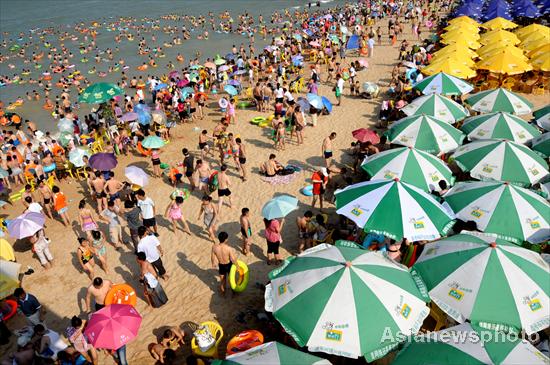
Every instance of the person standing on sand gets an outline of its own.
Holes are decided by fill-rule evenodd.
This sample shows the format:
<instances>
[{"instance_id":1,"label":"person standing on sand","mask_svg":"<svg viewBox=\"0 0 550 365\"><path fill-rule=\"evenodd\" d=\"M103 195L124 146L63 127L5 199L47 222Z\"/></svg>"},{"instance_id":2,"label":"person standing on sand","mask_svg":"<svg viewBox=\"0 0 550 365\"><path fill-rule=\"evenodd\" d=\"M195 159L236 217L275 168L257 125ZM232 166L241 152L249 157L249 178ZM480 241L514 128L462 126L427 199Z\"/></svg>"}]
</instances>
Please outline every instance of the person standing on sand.
<instances>
[{"instance_id":1,"label":"person standing on sand","mask_svg":"<svg viewBox=\"0 0 550 365\"><path fill-rule=\"evenodd\" d=\"M103 176L100 171L95 171L95 178L90 182L92 190L92 197L96 200L97 206L97 210L99 214L105 209L107 208L107 203L106 194L104 191L106 182Z\"/></svg>"},{"instance_id":2,"label":"person standing on sand","mask_svg":"<svg viewBox=\"0 0 550 365\"><path fill-rule=\"evenodd\" d=\"M333 132L323 140L322 149L322 154L325 161L325 167L327 168L329 167L331 163L331 159L333 156L333 147L332 142L336 137L337 136L336 132Z\"/></svg>"},{"instance_id":3,"label":"person standing on sand","mask_svg":"<svg viewBox=\"0 0 550 365\"><path fill-rule=\"evenodd\" d=\"M208 162L204 160L197 160L195 171L197 172L199 180L198 188L206 194L209 195L210 193L208 186L209 180L212 173L212 171Z\"/></svg>"},{"instance_id":4,"label":"person standing on sand","mask_svg":"<svg viewBox=\"0 0 550 365\"><path fill-rule=\"evenodd\" d=\"M158 308L167 303L168 299L164 290L159 281L157 272L152 264L147 260L146 252L137 252L137 261L139 265L140 269L140 281L144 284L146 296L149 303L153 308Z\"/></svg>"},{"instance_id":5,"label":"person standing on sand","mask_svg":"<svg viewBox=\"0 0 550 365\"><path fill-rule=\"evenodd\" d=\"M278 219L274 219L270 220L264 218L265 230L264 234L267 242L267 264L270 265L273 263L278 264L282 261L279 254L279 247L282 242L281 230L284 224L284 220L279 221Z\"/></svg>"},{"instance_id":6,"label":"person standing on sand","mask_svg":"<svg viewBox=\"0 0 550 365\"><path fill-rule=\"evenodd\" d=\"M67 200L65 194L61 192L58 186L53 186L52 190L53 194L53 200L54 208L57 213L61 218L62 222L65 227L70 226L70 220L67 212L68 208Z\"/></svg>"},{"instance_id":7,"label":"person standing on sand","mask_svg":"<svg viewBox=\"0 0 550 365\"><path fill-rule=\"evenodd\" d=\"M109 174L109 180L105 184L103 192L109 196L109 201L114 201L117 207L120 207L121 200L120 197L120 192L124 187L123 183L118 180L114 179L114 172L110 171Z\"/></svg>"},{"instance_id":8,"label":"person standing on sand","mask_svg":"<svg viewBox=\"0 0 550 365\"><path fill-rule=\"evenodd\" d=\"M336 98L337 98L338 104L337 102L336 106L340 106L341 104L341 99L343 92L345 82L341 75L342 74L337 74L336 77L336 84L334 89Z\"/></svg>"},{"instance_id":9,"label":"person standing on sand","mask_svg":"<svg viewBox=\"0 0 550 365\"><path fill-rule=\"evenodd\" d=\"M53 264L53 256L49 248L50 240L44 236L46 235L43 228L33 235L29 237L29 241L33 246L33 251L37 255L42 266L46 269L50 269Z\"/></svg>"},{"instance_id":10,"label":"person standing on sand","mask_svg":"<svg viewBox=\"0 0 550 365\"><path fill-rule=\"evenodd\" d=\"M130 234L131 239L133 243L135 251L137 251L137 245L139 241L138 229L142 223L140 217L141 212L140 208L136 206L135 202L131 200L125 200L124 205L124 214Z\"/></svg>"},{"instance_id":11,"label":"person standing on sand","mask_svg":"<svg viewBox=\"0 0 550 365\"><path fill-rule=\"evenodd\" d=\"M246 257L250 251L252 232L250 220L250 212L249 208L244 207L241 211L240 222L241 229L240 230L243 240L242 252Z\"/></svg>"},{"instance_id":12,"label":"person standing on sand","mask_svg":"<svg viewBox=\"0 0 550 365\"><path fill-rule=\"evenodd\" d=\"M88 287L85 301L86 307L86 312L90 312L91 304L91 299L93 296L95 300L94 307L94 311L97 311L105 307L105 299L108 292L114 284L109 280L104 280L100 277L94 277L92 284Z\"/></svg>"},{"instance_id":13,"label":"person standing on sand","mask_svg":"<svg viewBox=\"0 0 550 365\"><path fill-rule=\"evenodd\" d=\"M184 175L186 176L188 180L190 185L191 191L194 191L196 187L195 186L193 179L194 169L194 156L190 154L187 148L183 148L182 153L184 157L182 164L183 170Z\"/></svg>"},{"instance_id":14,"label":"person standing on sand","mask_svg":"<svg viewBox=\"0 0 550 365\"><path fill-rule=\"evenodd\" d=\"M231 192L229 188L230 186L230 181L228 176L226 172L227 170L227 165L222 165L218 174L218 212L221 216L221 210L223 206L224 201L224 197L227 197L228 208L232 208L232 203Z\"/></svg>"},{"instance_id":15,"label":"person standing on sand","mask_svg":"<svg viewBox=\"0 0 550 365\"><path fill-rule=\"evenodd\" d=\"M183 197L177 196L175 200L171 200L167 207L165 211L165 216L171 220L172 224L173 232L176 233L177 229L177 222L180 221L183 227L183 231L191 236L191 232L187 223L184 217L181 209L181 205L184 201Z\"/></svg>"},{"instance_id":16,"label":"person standing on sand","mask_svg":"<svg viewBox=\"0 0 550 365\"><path fill-rule=\"evenodd\" d=\"M231 267L231 265L237 262L235 255L234 249L230 247L227 243L229 235L223 231L218 234L219 243L214 242L211 253L211 258L212 266L214 269L218 268L218 271L220 279L220 291L222 295L225 295L225 291L227 282L227 277L229 274Z\"/></svg>"},{"instance_id":17,"label":"person standing on sand","mask_svg":"<svg viewBox=\"0 0 550 365\"><path fill-rule=\"evenodd\" d=\"M312 201L312 207L313 209L318 198L319 201L320 211L323 212L323 196L325 192L326 188L326 184L328 183L329 172L327 168L321 168L321 170L314 172L311 179L313 185L312 194L313 192Z\"/></svg>"},{"instance_id":18,"label":"person standing on sand","mask_svg":"<svg viewBox=\"0 0 550 365\"><path fill-rule=\"evenodd\" d=\"M212 203L212 198L208 195L204 195L202 198L201 205L198 218L199 220L203 215L203 221L207 231L210 239L213 242L215 242L215 230L216 232L218 210L217 206Z\"/></svg>"},{"instance_id":19,"label":"person standing on sand","mask_svg":"<svg viewBox=\"0 0 550 365\"><path fill-rule=\"evenodd\" d=\"M140 208L143 221L143 225L150 231L154 232L154 235L158 237L156 220L155 217L156 214L154 201L150 197L146 197L144 190L140 189L136 191L136 196L138 200L137 205Z\"/></svg>"},{"instance_id":20,"label":"person standing on sand","mask_svg":"<svg viewBox=\"0 0 550 365\"><path fill-rule=\"evenodd\" d=\"M140 238L137 249L138 254L141 252L146 255L146 259L155 269L159 276L165 280L166 280L170 277L166 273L161 257L163 256L164 252L160 244L160 241L153 235L147 233L147 228L141 225L138 229L138 234Z\"/></svg>"},{"instance_id":21,"label":"person standing on sand","mask_svg":"<svg viewBox=\"0 0 550 365\"><path fill-rule=\"evenodd\" d=\"M50 188L46 183L44 179L40 179L39 182L38 192L40 197L41 197L43 208L44 206L44 211L47 217L51 219L53 218L53 215L51 205L53 194L52 190Z\"/></svg>"},{"instance_id":22,"label":"person standing on sand","mask_svg":"<svg viewBox=\"0 0 550 365\"><path fill-rule=\"evenodd\" d=\"M236 138L235 141L239 149L238 150L238 158L240 175L243 182L247 180L247 173L245 165L246 163L246 158L247 154L246 149L246 145L242 142L241 138Z\"/></svg>"},{"instance_id":23,"label":"person standing on sand","mask_svg":"<svg viewBox=\"0 0 550 365\"><path fill-rule=\"evenodd\" d=\"M299 234L299 253L302 253L304 250L309 248L311 244L311 235L309 227L313 214L311 211L306 211L303 217L297 217L296 222Z\"/></svg>"}]
</instances>

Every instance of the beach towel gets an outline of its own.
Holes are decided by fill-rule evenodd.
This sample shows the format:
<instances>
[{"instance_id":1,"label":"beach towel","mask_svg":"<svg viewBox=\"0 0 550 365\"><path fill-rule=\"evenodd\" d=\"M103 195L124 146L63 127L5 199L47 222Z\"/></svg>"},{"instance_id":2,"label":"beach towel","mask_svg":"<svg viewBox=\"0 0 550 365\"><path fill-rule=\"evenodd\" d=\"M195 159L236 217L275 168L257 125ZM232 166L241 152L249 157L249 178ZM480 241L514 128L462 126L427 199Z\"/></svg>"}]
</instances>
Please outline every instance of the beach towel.
<instances>
[{"instance_id":1,"label":"beach towel","mask_svg":"<svg viewBox=\"0 0 550 365\"><path fill-rule=\"evenodd\" d=\"M275 185L288 184L294 180L298 176L297 172L292 174L286 175L278 175L271 177L265 177L267 176L262 177L262 180L271 184L271 185Z\"/></svg>"}]
</instances>

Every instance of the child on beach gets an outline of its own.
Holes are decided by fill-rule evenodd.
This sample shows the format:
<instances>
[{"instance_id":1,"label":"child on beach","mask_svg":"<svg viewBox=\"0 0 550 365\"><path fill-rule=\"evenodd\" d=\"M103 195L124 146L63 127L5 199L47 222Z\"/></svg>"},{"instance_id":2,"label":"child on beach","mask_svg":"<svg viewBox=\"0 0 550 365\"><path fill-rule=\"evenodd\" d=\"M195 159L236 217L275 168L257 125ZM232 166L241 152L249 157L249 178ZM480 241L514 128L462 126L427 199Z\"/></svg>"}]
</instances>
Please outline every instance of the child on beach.
<instances>
[{"instance_id":1,"label":"child on beach","mask_svg":"<svg viewBox=\"0 0 550 365\"><path fill-rule=\"evenodd\" d=\"M275 135L275 141L276 147L275 145L276 150L285 150L285 140L286 130L285 126L283 122L280 122L277 127Z\"/></svg>"},{"instance_id":2,"label":"child on beach","mask_svg":"<svg viewBox=\"0 0 550 365\"><path fill-rule=\"evenodd\" d=\"M67 213L68 209L67 200L65 194L61 192L58 186L53 186L52 190L53 194L53 200L54 208L57 213L60 217L64 226L66 227L70 225L70 221L69 217Z\"/></svg>"},{"instance_id":3,"label":"child on beach","mask_svg":"<svg viewBox=\"0 0 550 365\"><path fill-rule=\"evenodd\" d=\"M156 177L160 177L161 175L160 166L161 162L160 159L160 155L161 151L158 149L152 149L151 152L151 161L153 168L153 176Z\"/></svg>"},{"instance_id":4,"label":"child on beach","mask_svg":"<svg viewBox=\"0 0 550 365\"><path fill-rule=\"evenodd\" d=\"M240 222L241 230L243 241L242 251L244 255L248 255L250 251L251 239L252 233L251 226L249 218L249 214L250 210L246 207L241 210Z\"/></svg>"},{"instance_id":5,"label":"child on beach","mask_svg":"<svg viewBox=\"0 0 550 365\"><path fill-rule=\"evenodd\" d=\"M191 232L181 210L181 205L184 201L183 197L177 196L174 200L169 203L166 209L165 214L166 217L169 218L172 223L173 232L175 233L177 229L177 222L180 221L184 227L183 231L191 236Z\"/></svg>"}]
</instances>

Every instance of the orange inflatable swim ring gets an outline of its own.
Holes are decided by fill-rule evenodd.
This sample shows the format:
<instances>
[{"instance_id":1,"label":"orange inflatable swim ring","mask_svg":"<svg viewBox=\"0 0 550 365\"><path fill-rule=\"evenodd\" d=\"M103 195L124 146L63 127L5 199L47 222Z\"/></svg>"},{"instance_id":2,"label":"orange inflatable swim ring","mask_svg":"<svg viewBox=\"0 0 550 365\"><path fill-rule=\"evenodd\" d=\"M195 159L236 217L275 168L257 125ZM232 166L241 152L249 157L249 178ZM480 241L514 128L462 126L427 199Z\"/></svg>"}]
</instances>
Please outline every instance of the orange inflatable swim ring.
<instances>
[{"instance_id":1,"label":"orange inflatable swim ring","mask_svg":"<svg viewBox=\"0 0 550 365\"><path fill-rule=\"evenodd\" d=\"M16 301L10 299L6 299L5 302L6 306L9 307L9 310L5 312L6 311L2 311L3 313L3 320L5 321L11 318L16 314L18 305Z\"/></svg>"},{"instance_id":2,"label":"orange inflatable swim ring","mask_svg":"<svg viewBox=\"0 0 550 365\"><path fill-rule=\"evenodd\" d=\"M126 284L114 284L108 292L105 298L105 305L118 304L126 304L130 305L135 306L137 302L137 296L135 291L130 285Z\"/></svg>"},{"instance_id":3,"label":"orange inflatable swim ring","mask_svg":"<svg viewBox=\"0 0 550 365\"><path fill-rule=\"evenodd\" d=\"M148 66L147 64L143 64L145 65L137 66L137 70L142 71L143 71L147 70Z\"/></svg>"},{"instance_id":4,"label":"orange inflatable swim ring","mask_svg":"<svg viewBox=\"0 0 550 365\"><path fill-rule=\"evenodd\" d=\"M138 142L136 147L138 151L142 155L147 157L151 155L151 151L149 150L145 150L143 147L141 142Z\"/></svg>"},{"instance_id":5,"label":"orange inflatable swim ring","mask_svg":"<svg viewBox=\"0 0 550 365\"><path fill-rule=\"evenodd\" d=\"M232 338L229 342L227 346L227 354L230 355L248 350L252 348L264 344L264 337L262 333L258 331L254 330L245 330Z\"/></svg>"}]
</instances>

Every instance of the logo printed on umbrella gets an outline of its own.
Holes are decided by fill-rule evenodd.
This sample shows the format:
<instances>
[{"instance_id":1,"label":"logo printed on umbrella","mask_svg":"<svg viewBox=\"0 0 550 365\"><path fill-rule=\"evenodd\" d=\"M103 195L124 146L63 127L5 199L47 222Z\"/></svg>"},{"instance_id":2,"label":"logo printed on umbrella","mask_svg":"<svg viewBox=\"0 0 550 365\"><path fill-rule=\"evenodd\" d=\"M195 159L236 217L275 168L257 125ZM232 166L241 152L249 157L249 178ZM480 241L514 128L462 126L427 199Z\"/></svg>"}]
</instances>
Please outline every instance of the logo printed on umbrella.
<instances>
[{"instance_id":1,"label":"logo printed on umbrella","mask_svg":"<svg viewBox=\"0 0 550 365\"><path fill-rule=\"evenodd\" d=\"M486 135L489 132L487 131L489 130L479 129L476 134L479 136L481 136L481 137Z\"/></svg>"},{"instance_id":2,"label":"logo printed on umbrella","mask_svg":"<svg viewBox=\"0 0 550 365\"><path fill-rule=\"evenodd\" d=\"M330 322L326 322L322 327L323 330L325 330L325 339L331 341L341 342L342 340L343 332L342 330L349 327L349 325L348 324L336 325L334 323Z\"/></svg>"},{"instance_id":3,"label":"logo printed on umbrella","mask_svg":"<svg viewBox=\"0 0 550 365\"><path fill-rule=\"evenodd\" d=\"M448 294L448 295L458 301L462 300L465 294L464 292L470 292L471 294L471 290L461 287L460 283L458 282L453 282L447 285L451 288Z\"/></svg>"},{"instance_id":4,"label":"logo printed on umbrella","mask_svg":"<svg viewBox=\"0 0 550 365\"><path fill-rule=\"evenodd\" d=\"M396 177L397 175L397 174L389 170L385 170L387 171L384 171L384 178L387 179L392 179Z\"/></svg>"},{"instance_id":5,"label":"logo printed on umbrella","mask_svg":"<svg viewBox=\"0 0 550 365\"><path fill-rule=\"evenodd\" d=\"M528 171L534 176L538 175L539 173L538 169L537 168L533 166L534 167L529 168Z\"/></svg>"},{"instance_id":6,"label":"logo printed on umbrella","mask_svg":"<svg viewBox=\"0 0 550 365\"><path fill-rule=\"evenodd\" d=\"M363 212L360 208L356 207L351 210L351 214L353 214L353 215L358 217L363 214Z\"/></svg>"},{"instance_id":7,"label":"logo printed on umbrella","mask_svg":"<svg viewBox=\"0 0 550 365\"><path fill-rule=\"evenodd\" d=\"M533 299L535 300L530 300L528 303L529 308L534 312L541 309L542 308L542 304L541 304L539 299Z\"/></svg>"},{"instance_id":8,"label":"logo printed on umbrella","mask_svg":"<svg viewBox=\"0 0 550 365\"><path fill-rule=\"evenodd\" d=\"M526 220L528 224L529 224L532 229L537 229L541 228L540 222L538 220L539 217L538 216L534 218L533 219L529 218Z\"/></svg>"},{"instance_id":9,"label":"logo printed on umbrella","mask_svg":"<svg viewBox=\"0 0 550 365\"><path fill-rule=\"evenodd\" d=\"M412 218L409 222L413 225L414 229L418 230L426 228L424 222L420 219L422 219L422 217L418 219L414 218Z\"/></svg>"},{"instance_id":10,"label":"logo printed on umbrella","mask_svg":"<svg viewBox=\"0 0 550 365\"><path fill-rule=\"evenodd\" d=\"M442 135L437 138L443 142L447 142L449 141L447 137L448 137L448 134L444 134Z\"/></svg>"},{"instance_id":11,"label":"logo printed on umbrella","mask_svg":"<svg viewBox=\"0 0 550 365\"><path fill-rule=\"evenodd\" d=\"M498 167L499 166L494 165L484 164L482 170L484 172L488 173L492 173L494 169Z\"/></svg>"},{"instance_id":12,"label":"logo printed on umbrella","mask_svg":"<svg viewBox=\"0 0 550 365\"><path fill-rule=\"evenodd\" d=\"M475 206L471 212L470 215L476 218L479 219L485 214L484 210L483 212L479 206Z\"/></svg>"},{"instance_id":13,"label":"logo printed on umbrella","mask_svg":"<svg viewBox=\"0 0 550 365\"><path fill-rule=\"evenodd\" d=\"M521 139L525 139L526 137L525 133L523 132L525 131L520 131L516 133L516 136Z\"/></svg>"},{"instance_id":14,"label":"logo printed on umbrella","mask_svg":"<svg viewBox=\"0 0 550 365\"><path fill-rule=\"evenodd\" d=\"M405 319L409 319L408 318L412 310L410 306L409 306L405 303L402 308L401 307L400 313Z\"/></svg>"},{"instance_id":15,"label":"logo printed on umbrella","mask_svg":"<svg viewBox=\"0 0 550 365\"><path fill-rule=\"evenodd\" d=\"M291 282L287 281L278 286L277 291L278 295L280 296L286 294L287 292L291 293L293 292L289 285L290 283Z\"/></svg>"},{"instance_id":16,"label":"logo printed on umbrella","mask_svg":"<svg viewBox=\"0 0 550 365\"><path fill-rule=\"evenodd\" d=\"M435 255L437 254L437 251L439 247L435 246L437 247L430 247L429 249L425 250L425 254L426 256Z\"/></svg>"},{"instance_id":17,"label":"logo printed on umbrella","mask_svg":"<svg viewBox=\"0 0 550 365\"><path fill-rule=\"evenodd\" d=\"M436 173L430 173L430 177L432 181L433 182L437 182L441 180L438 174Z\"/></svg>"}]
</instances>

